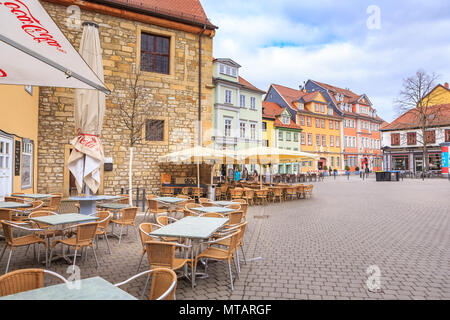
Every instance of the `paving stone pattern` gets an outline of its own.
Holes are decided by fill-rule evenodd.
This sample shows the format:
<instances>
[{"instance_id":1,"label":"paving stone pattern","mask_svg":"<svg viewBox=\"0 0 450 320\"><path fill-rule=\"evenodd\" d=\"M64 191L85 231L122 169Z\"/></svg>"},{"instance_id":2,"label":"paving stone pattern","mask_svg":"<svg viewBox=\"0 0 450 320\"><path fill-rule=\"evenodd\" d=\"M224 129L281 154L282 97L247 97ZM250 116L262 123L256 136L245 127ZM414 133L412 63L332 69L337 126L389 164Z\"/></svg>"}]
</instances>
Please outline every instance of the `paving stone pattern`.
<instances>
[{"instance_id":1,"label":"paving stone pattern","mask_svg":"<svg viewBox=\"0 0 450 320\"><path fill-rule=\"evenodd\" d=\"M247 264L241 263L241 273L234 283L235 290L231 291L228 275L228 268L225 262L208 262L208 279L197 279L197 286L193 291L188 280L179 278L177 290L177 299L236 299L240 300L291 299L450 299L450 182L446 180L406 180L398 182L376 182L372 177L363 181L356 177L341 177L314 183L313 198L267 205L250 207L248 214L249 223L245 237L245 249ZM82 279L98 275L113 283L120 282L136 274L142 250L134 231L130 229L119 246L117 238L111 238L112 256L107 251L105 240L101 240L97 253L100 265L97 270L93 254L89 253L86 261L78 260ZM25 258L22 247L14 252L11 270L32 267L43 267L33 260L32 249ZM368 290L367 282L371 274L366 272L371 266L380 270L380 290L373 292ZM143 276L122 288L139 298L146 280ZM66 270L69 265L60 260L53 263L50 269L68 277ZM6 265L8 250L0 263L0 269L3 274ZM70 204L65 204L62 211L72 211ZM140 272L148 267L145 257ZM140 214L138 222L144 218Z\"/></svg>"}]
</instances>

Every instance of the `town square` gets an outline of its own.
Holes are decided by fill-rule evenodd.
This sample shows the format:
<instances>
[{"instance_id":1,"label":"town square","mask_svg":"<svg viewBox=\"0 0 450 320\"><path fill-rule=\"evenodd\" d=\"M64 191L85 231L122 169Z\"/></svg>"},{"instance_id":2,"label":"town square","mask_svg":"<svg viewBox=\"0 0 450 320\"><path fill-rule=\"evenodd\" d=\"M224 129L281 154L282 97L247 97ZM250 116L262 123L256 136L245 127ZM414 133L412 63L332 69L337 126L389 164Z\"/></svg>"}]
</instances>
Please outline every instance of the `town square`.
<instances>
[{"instance_id":1,"label":"town square","mask_svg":"<svg viewBox=\"0 0 450 320\"><path fill-rule=\"evenodd\" d=\"M262 2L235 12L235 0L221 4L214 0L147 0L139 1L14 0L0 3L0 269L0 300L186 300L190 301L319 300L450 300L450 160L450 71L443 60L445 49L436 49L429 60L426 52L413 52L403 61L397 52L410 50L408 41L416 12L410 11L412 19L401 23L394 18L399 8L387 3L337 7L320 2L323 14L302 1ZM421 22L437 28L450 22L447 5L437 0L435 6L424 5ZM271 314L270 304L244 306L223 305L224 314ZM214 309L184 304L179 314L214 315ZM317 23L314 17L331 16L335 9L342 13L337 19ZM285 33L277 35L267 26L285 28ZM273 6L273 16L268 19L267 6Z\"/></svg>"}]
</instances>

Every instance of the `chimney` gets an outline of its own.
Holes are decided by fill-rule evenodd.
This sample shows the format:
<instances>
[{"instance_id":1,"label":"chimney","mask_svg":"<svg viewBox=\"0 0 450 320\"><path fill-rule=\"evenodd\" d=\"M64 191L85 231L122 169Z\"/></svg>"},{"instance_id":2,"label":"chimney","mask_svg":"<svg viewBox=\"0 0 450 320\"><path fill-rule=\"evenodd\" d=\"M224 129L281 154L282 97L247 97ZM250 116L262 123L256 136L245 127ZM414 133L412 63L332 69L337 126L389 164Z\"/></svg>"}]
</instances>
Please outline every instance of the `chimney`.
<instances>
[{"instance_id":1,"label":"chimney","mask_svg":"<svg viewBox=\"0 0 450 320\"><path fill-rule=\"evenodd\" d=\"M444 85L448 90L449 87L449 83L446 82Z\"/></svg>"}]
</instances>

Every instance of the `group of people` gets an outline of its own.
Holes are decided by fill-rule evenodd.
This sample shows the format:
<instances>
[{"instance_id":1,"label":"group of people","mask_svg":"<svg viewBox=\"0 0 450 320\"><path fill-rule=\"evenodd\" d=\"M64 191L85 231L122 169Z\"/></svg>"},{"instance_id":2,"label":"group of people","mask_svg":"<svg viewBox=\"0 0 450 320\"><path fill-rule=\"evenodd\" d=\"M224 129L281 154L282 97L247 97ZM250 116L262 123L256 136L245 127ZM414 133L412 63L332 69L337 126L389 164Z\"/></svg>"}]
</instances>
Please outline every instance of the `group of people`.
<instances>
[{"instance_id":1,"label":"group of people","mask_svg":"<svg viewBox=\"0 0 450 320\"><path fill-rule=\"evenodd\" d=\"M245 166L242 170L242 171L238 168L229 168L228 171L228 177L229 179L233 177L234 177L234 181L242 181L240 180L249 181L258 181L259 177L259 175L256 169L250 174Z\"/></svg>"}]
</instances>

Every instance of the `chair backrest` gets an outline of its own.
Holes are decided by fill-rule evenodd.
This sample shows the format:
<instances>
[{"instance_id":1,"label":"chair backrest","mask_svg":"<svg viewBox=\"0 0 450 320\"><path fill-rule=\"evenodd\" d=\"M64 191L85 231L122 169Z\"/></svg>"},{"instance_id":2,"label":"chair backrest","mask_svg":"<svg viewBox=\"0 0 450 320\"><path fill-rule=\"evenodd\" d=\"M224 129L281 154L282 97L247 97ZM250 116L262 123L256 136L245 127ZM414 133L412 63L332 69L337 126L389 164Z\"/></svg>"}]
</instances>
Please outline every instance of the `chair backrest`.
<instances>
[{"instance_id":1,"label":"chair backrest","mask_svg":"<svg viewBox=\"0 0 450 320\"><path fill-rule=\"evenodd\" d=\"M248 210L248 205L249 207L248 203L242 203L241 206L240 210L244 213L244 216L245 218Z\"/></svg>"},{"instance_id":2,"label":"chair backrest","mask_svg":"<svg viewBox=\"0 0 450 320\"><path fill-rule=\"evenodd\" d=\"M169 224L169 220L168 216L163 216L161 215L156 218L157 223L161 225L166 226Z\"/></svg>"},{"instance_id":3,"label":"chair backrest","mask_svg":"<svg viewBox=\"0 0 450 320\"><path fill-rule=\"evenodd\" d=\"M215 206L215 204L210 202L204 202L200 204L204 207L211 207Z\"/></svg>"},{"instance_id":4,"label":"chair backrest","mask_svg":"<svg viewBox=\"0 0 450 320\"><path fill-rule=\"evenodd\" d=\"M199 196L203 195L204 190L202 189L204 188L194 187L192 189L192 194L195 195Z\"/></svg>"},{"instance_id":5,"label":"chair backrest","mask_svg":"<svg viewBox=\"0 0 450 320\"><path fill-rule=\"evenodd\" d=\"M198 216L199 214L191 210L185 208L183 211L184 215L184 217L191 216Z\"/></svg>"},{"instance_id":6,"label":"chair backrest","mask_svg":"<svg viewBox=\"0 0 450 320\"><path fill-rule=\"evenodd\" d=\"M150 195L146 195L146 199L153 199L158 197L159 196L152 194L148 194Z\"/></svg>"},{"instance_id":7,"label":"chair backrest","mask_svg":"<svg viewBox=\"0 0 450 320\"><path fill-rule=\"evenodd\" d=\"M255 193L253 189L247 189L243 192L245 193L245 197L248 198L252 198L254 197L254 193Z\"/></svg>"},{"instance_id":8,"label":"chair backrest","mask_svg":"<svg viewBox=\"0 0 450 320\"><path fill-rule=\"evenodd\" d=\"M32 211L33 211L43 206L44 203L42 202L44 201L38 200L34 201L32 203L32 208L29 209Z\"/></svg>"},{"instance_id":9,"label":"chair backrest","mask_svg":"<svg viewBox=\"0 0 450 320\"><path fill-rule=\"evenodd\" d=\"M184 195L189 195L190 189L189 187L182 187L181 193Z\"/></svg>"},{"instance_id":10,"label":"chair backrest","mask_svg":"<svg viewBox=\"0 0 450 320\"><path fill-rule=\"evenodd\" d=\"M175 243L154 241L146 241L146 249L148 260L149 265L153 268L154 267L163 267L172 269L174 265L175 253L175 247L176 247Z\"/></svg>"},{"instance_id":11,"label":"chair backrest","mask_svg":"<svg viewBox=\"0 0 450 320\"><path fill-rule=\"evenodd\" d=\"M202 203L209 202L209 199L207 198L199 198L199 203Z\"/></svg>"},{"instance_id":12,"label":"chair backrest","mask_svg":"<svg viewBox=\"0 0 450 320\"><path fill-rule=\"evenodd\" d=\"M243 211L236 211L234 212L230 212L229 215L229 219L228 224L231 225L237 224L241 223L242 220L244 215Z\"/></svg>"},{"instance_id":13,"label":"chair backrest","mask_svg":"<svg viewBox=\"0 0 450 320\"><path fill-rule=\"evenodd\" d=\"M97 222L92 222L88 223L85 223L77 225L77 230L76 239L77 243L89 242L93 241L96 234L97 228L99 223Z\"/></svg>"},{"instance_id":14,"label":"chair backrest","mask_svg":"<svg viewBox=\"0 0 450 320\"><path fill-rule=\"evenodd\" d=\"M232 256L238 246L239 242L240 230L239 230L235 232L231 235L230 243L228 249L228 256Z\"/></svg>"},{"instance_id":15,"label":"chair backrest","mask_svg":"<svg viewBox=\"0 0 450 320\"><path fill-rule=\"evenodd\" d=\"M125 208L121 210L122 212L121 221L124 222L134 222L138 211L138 208L136 207L128 207L130 208Z\"/></svg>"},{"instance_id":16,"label":"chair backrest","mask_svg":"<svg viewBox=\"0 0 450 320\"><path fill-rule=\"evenodd\" d=\"M190 209L198 207L200 207L200 205L195 203L186 203L185 206L186 209Z\"/></svg>"},{"instance_id":17,"label":"chair backrest","mask_svg":"<svg viewBox=\"0 0 450 320\"><path fill-rule=\"evenodd\" d=\"M147 198L147 205L149 209L149 210L154 211L158 210L158 201L156 200L151 199L153 198Z\"/></svg>"},{"instance_id":18,"label":"chair backrest","mask_svg":"<svg viewBox=\"0 0 450 320\"><path fill-rule=\"evenodd\" d=\"M246 221L242 223L240 227L240 234L238 238L238 245L241 245L242 244L242 240L245 234L246 227L248 223L248 221Z\"/></svg>"},{"instance_id":19,"label":"chair backrest","mask_svg":"<svg viewBox=\"0 0 450 320\"><path fill-rule=\"evenodd\" d=\"M234 210L240 210L241 208L241 204L237 204L238 203L234 204L230 204L229 206L226 207Z\"/></svg>"},{"instance_id":20,"label":"chair backrest","mask_svg":"<svg viewBox=\"0 0 450 320\"><path fill-rule=\"evenodd\" d=\"M107 230L108 227L112 217L112 214L108 211L99 211L97 212L98 222L98 226L104 230Z\"/></svg>"},{"instance_id":21,"label":"chair backrest","mask_svg":"<svg viewBox=\"0 0 450 320\"><path fill-rule=\"evenodd\" d=\"M0 220L12 221L10 220L12 220L12 216L13 212L9 209L2 209L4 208L0 209Z\"/></svg>"},{"instance_id":22,"label":"chair backrest","mask_svg":"<svg viewBox=\"0 0 450 320\"><path fill-rule=\"evenodd\" d=\"M174 192L174 188L172 187L161 187L161 193L164 194L173 194Z\"/></svg>"},{"instance_id":23,"label":"chair backrest","mask_svg":"<svg viewBox=\"0 0 450 320\"><path fill-rule=\"evenodd\" d=\"M155 239L147 235L148 234L155 230L159 229L160 227L152 223L141 223L139 226L139 233L141 241L142 246L145 246L145 243L148 241L154 241Z\"/></svg>"},{"instance_id":24,"label":"chair backrest","mask_svg":"<svg viewBox=\"0 0 450 320\"><path fill-rule=\"evenodd\" d=\"M24 203L25 201L25 200L20 198L9 196L5 196L4 199L5 202L11 202Z\"/></svg>"},{"instance_id":25,"label":"chair backrest","mask_svg":"<svg viewBox=\"0 0 450 320\"><path fill-rule=\"evenodd\" d=\"M226 193L228 189L229 186L227 184L223 184L220 188L220 190L224 193Z\"/></svg>"},{"instance_id":26,"label":"chair backrest","mask_svg":"<svg viewBox=\"0 0 450 320\"><path fill-rule=\"evenodd\" d=\"M44 284L44 273L49 274L56 278L58 278L61 282L68 283L66 279L60 275L54 272L43 269L33 268L28 269L22 269L16 270L0 276L0 296L5 296L14 294L35 289L42 288Z\"/></svg>"},{"instance_id":27,"label":"chair backrest","mask_svg":"<svg viewBox=\"0 0 450 320\"><path fill-rule=\"evenodd\" d=\"M169 290L173 283L175 282L175 285L167 296L162 300L174 300L175 296L176 289L177 283L177 277L176 273L172 270L165 268L156 268L152 270L152 280L149 299L152 300L156 300Z\"/></svg>"},{"instance_id":28,"label":"chair backrest","mask_svg":"<svg viewBox=\"0 0 450 320\"><path fill-rule=\"evenodd\" d=\"M59 210L60 204L61 206L62 194L57 193L59 194L54 193L50 199L49 206L56 209L55 211Z\"/></svg>"},{"instance_id":29,"label":"chair backrest","mask_svg":"<svg viewBox=\"0 0 450 320\"><path fill-rule=\"evenodd\" d=\"M207 213L202 214L199 216L203 217L218 218L224 218L224 216L222 214L214 212L209 212Z\"/></svg>"},{"instance_id":30,"label":"chair backrest","mask_svg":"<svg viewBox=\"0 0 450 320\"><path fill-rule=\"evenodd\" d=\"M272 191L273 189L273 194L276 196L281 196L282 194L282 190L283 192L282 188L273 188Z\"/></svg>"},{"instance_id":31,"label":"chair backrest","mask_svg":"<svg viewBox=\"0 0 450 320\"><path fill-rule=\"evenodd\" d=\"M184 194L179 194L178 193L177 198L186 199L190 199L190 197L188 195Z\"/></svg>"}]
</instances>

